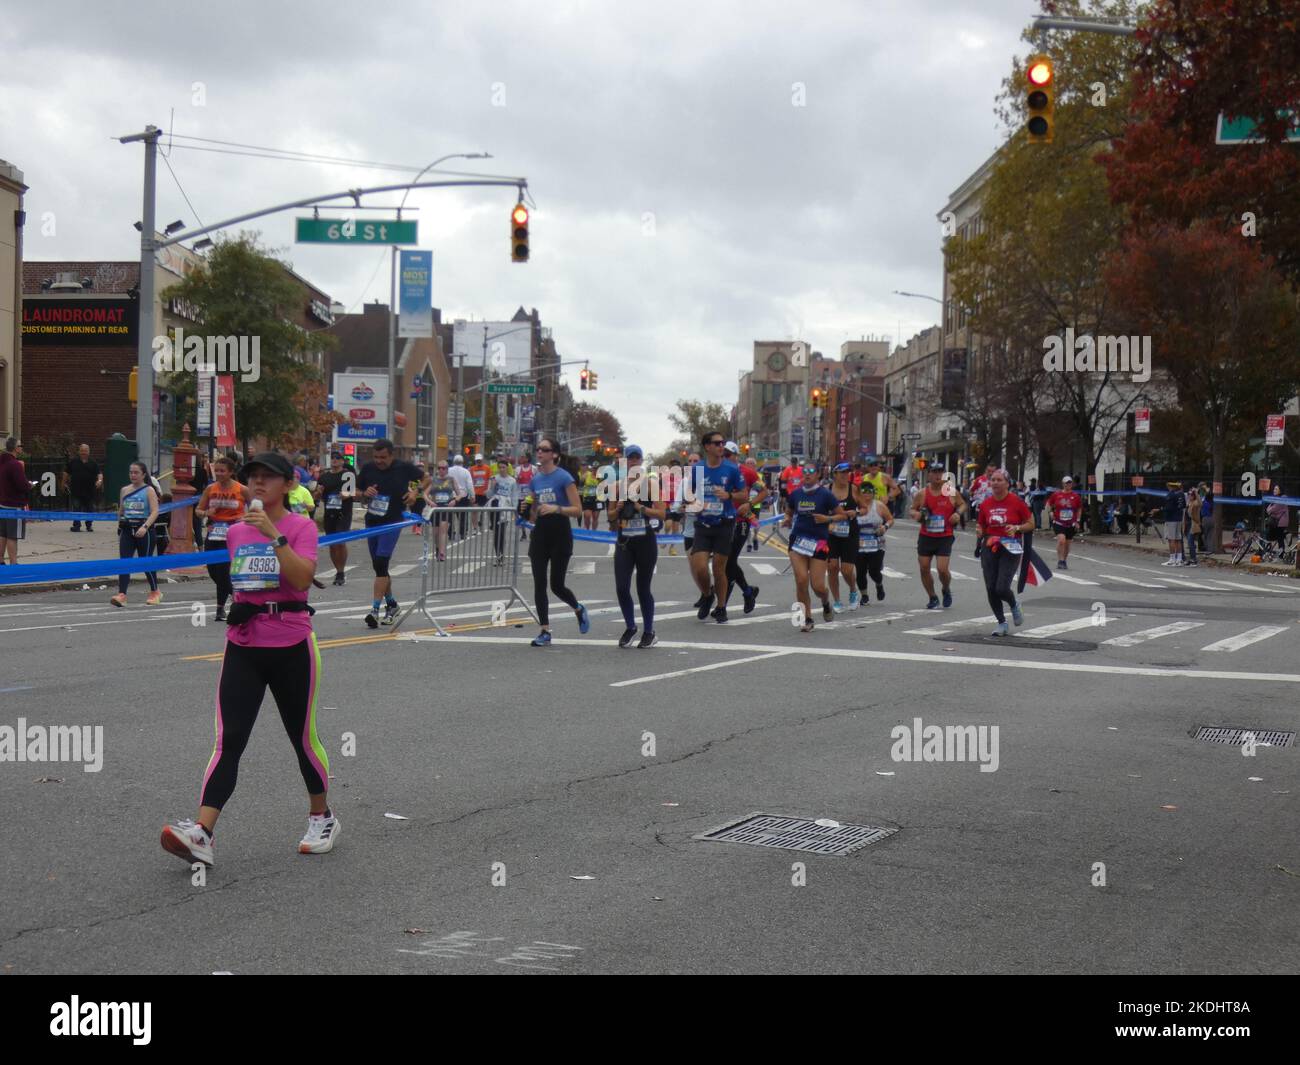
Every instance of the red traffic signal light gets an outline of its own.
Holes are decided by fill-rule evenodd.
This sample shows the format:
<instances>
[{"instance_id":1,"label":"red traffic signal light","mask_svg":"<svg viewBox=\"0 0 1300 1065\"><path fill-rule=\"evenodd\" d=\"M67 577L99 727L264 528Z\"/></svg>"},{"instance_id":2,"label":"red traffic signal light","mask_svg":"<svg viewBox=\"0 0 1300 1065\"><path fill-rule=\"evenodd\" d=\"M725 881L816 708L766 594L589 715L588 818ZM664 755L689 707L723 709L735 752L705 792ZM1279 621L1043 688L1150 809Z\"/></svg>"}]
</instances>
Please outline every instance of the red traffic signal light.
<instances>
[{"instance_id":1,"label":"red traffic signal light","mask_svg":"<svg viewBox=\"0 0 1300 1065\"><path fill-rule=\"evenodd\" d=\"M1026 128L1028 139L1033 143L1052 143L1054 130L1054 69L1051 59L1040 56L1029 59L1026 73L1029 89L1025 102L1027 119Z\"/></svg>"},{"instance_id":2,"label":"red traffic signal light","mask_svg":"<svg viewBox=\"0 0 1300 1065\"><path fill-rule=\"evenodd\" d=\"M511 233L512 262L527 262L529 258L529 211L521 201L513 208L511 216Z\"/></svg>"},{"instance_id":3,"label":"red traffic signal light","mask_svg":"<svg viewBox=\"0 0 1300 1065\"><path fill-rule=\"evenodd\" d=\"M580 390L588 390L589 386L589 370L585 368L580 371Z\"/></svg>"}]
</instances>

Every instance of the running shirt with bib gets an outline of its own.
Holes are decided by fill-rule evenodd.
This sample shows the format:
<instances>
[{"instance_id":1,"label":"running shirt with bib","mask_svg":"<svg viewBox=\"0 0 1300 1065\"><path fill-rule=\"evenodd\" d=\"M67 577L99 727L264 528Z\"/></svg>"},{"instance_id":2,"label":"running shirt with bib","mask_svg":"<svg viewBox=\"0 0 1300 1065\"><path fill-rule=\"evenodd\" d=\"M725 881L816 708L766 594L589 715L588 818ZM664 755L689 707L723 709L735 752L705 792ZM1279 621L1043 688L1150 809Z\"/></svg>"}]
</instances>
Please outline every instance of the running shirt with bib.
<instances>
[{"instance_id":1,"label":"running shirt with bib","mask_svg":"<svg viewBox=\"0 0 1300 1065\"><path fill-rule=\"evenodd\" d=\"M352 498L343 499L343 488L348 478L355 482L356 475L351 469L337 472L331 471L322 474L318 479L327 516L332 515L343 515L350 527L354 502Z\"/></svg>"},{"instance_id":2,"label":"running shirt with bib","mask_svg":"<svg viewBox=\"0 0 1300 1065\"><path fill-rule=\"evenodd\" d=\"M383 471L373 462L367 463L362 467L357 480L357 492L366 508L365 522L367 526L393 523L401 521L405 495L412 480L418 484L423 480L423 475L417 467L405 461L395 460ZM364 493L372 486L376 488L376 495L368 499L364 498Z\"/></svg>"},{"instance_id":3,"label":"running shirt with bib","mask_svg":"<svg viewBox=\"0 0 1300 1065\"><path fill-rule=\"evenodd\" d=\"M788 506L794 513L790 536L790 549L795 553L809 557L813 556L817 551L825 549L826 525L816 523L813 514L828 515L833 513L839 503L830 491L822 485L812 489L798 488L791 492L788 499Z\"/></svg>"},{"instance_id":4,"label":"running shirt with bib","mask_svg":"<svg viewBox=\"0 0 1300 1065\"><path fill-rule=\"evenodd\" d=\"M1018 533L1008 532L1010 526L1021 525L1032 521L1031 511L1019 497L1009 494L1001 502L991 496L982 503L979 510L979 524L986 536L1002 537L999 546L1012 554L1021 554L1024 548Z\"/></svg>"},{"instance_id":5,"label":"running shirt with bib","mask_svg":"<svg viewBox=\"0 0 1300 1065\"><path fill-rule=\"evenodd\" d=\"M885 523L874 503L868 512L859 514L858 521L859 553L866 554L885 551Z\"/></svg>"},{"instance_id":6,"label":"running shirt with bib","mask_svg":"<svg viewBox=\"0 0 1300 1065\"><path fill-rule=\"evenodd\" d=\"M921 535L938 538L954 536L953 527L957 509L951 497L942 494L934 495L926 488L923 495L922 506L926 512L922 516Z\"/></svg>"},{"instance_id":7,"label":"running shirt with bib","mask_svg":"<svg viewBox=\"0 0 1300 1065\"><path fill-rule=\"evenodd\" d=\"M122 503L123 520L132 524L140 524L148 519L150 509L147 491L147 487L142 486L125 497Z\"/></svg>"},{"instance_id":8,"label":"running shirt with bib","mask_svg":"<svg viewBox=\"0 0 1300 1065\"><path fill-rule=\"evenodd\" d=\"M702 462L692 467L693 486L697 500L704 506L696 515L697 524L716 525L736 517L735 505L730 498L724 499L718 497L715 489L722 486L731 494L744 488L744 482L739 469L735 464L723 460L716 468Z\"/></svg>"},{"instance_id":9,"label":"running shirt with bib","mask_svg":"<svg viewBox=\"0 0 1300 1065\"><path fill-rule=\"evenodd\" d=\"M565 469L557 468L548 473L535 472L529 486L536 506L548 504L560 507L569 505L567 487L576 483L574 479ZM568 518L561 515L548 515L548 517L557 517L568 523ZM534 521L538 520L538 513L534 510Z\"/></svg>"},{"instance_id":10,"label":"running shirt with bib","mask_svg":"<svg viewBox=\"0 0 1300 1065\"><path fill-rule=\"evenodd\" d=\"M1068 526L1077 525L1082 509L1082 499L1079 493L1072 491L1057 491L1048 496L1047 505L1052 510L1052 523Z\"/></svg>"},{"instance_id":11,"label":"running shirt with bib","mask_svg":"<svg viewBox=\"0 0 1300 1065\"><path fill-rule=\"evenodd\" d=\"M857 535L858 524L855 518L846 518L846 519L834 521L825 527L828 531L830 536L840 539L848 539ZM835 504L849 510L857 510L857 503L853 500L851 491L844 499L835 498Z\"/></svg>"},{"instance_id":12,"label":"running shirt with bib","mask_svg":"<svg viewBox=\"0 0 1300 1065\"><path fill-rule=\"evenodd\" d=\"M231 561L230 576L236 602L259 604L268 602L307 601L308 591L295 589L284 581L274 543L250 525L242 521L229 526L227 548ZM312 630L310 614L303 612L259 614L244 624L227 628L227 639L241 646L280 647L293 646L310 636ZM287 538L290 549L303 558L316 560L318 536L316 523L306 516L289 513L279 520L278 531Z\"/></svg>"},{"instance_id":13,"label":"running shirt with bib","mask_svg":"<svg viewBox=\"0 0 1300 1065\"><path fill-rule=\"evenodd\" d=\"M429 493L435 507L447 507L451 506L456 494L456 485L448 476L446 478L436 479L431 482Z\"/></svg>"}]
</instances>

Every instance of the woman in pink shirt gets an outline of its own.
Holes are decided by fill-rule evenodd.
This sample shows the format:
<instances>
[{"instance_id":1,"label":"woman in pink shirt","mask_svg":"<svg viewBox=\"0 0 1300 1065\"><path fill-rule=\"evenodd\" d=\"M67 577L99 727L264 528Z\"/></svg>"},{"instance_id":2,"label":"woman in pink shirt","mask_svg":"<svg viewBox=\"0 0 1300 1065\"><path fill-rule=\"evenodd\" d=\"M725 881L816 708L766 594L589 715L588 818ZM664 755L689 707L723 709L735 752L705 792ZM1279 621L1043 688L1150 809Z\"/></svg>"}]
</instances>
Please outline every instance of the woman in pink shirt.
<instances>
[{"instance_id":1,"label":"woman in pink shirt","mask_svg":"<svg viewBox=\"0 0 1300 1065\"><path fill-rule=\"evenodd\" d=\"M217 819L234 790L238 765L269 686L296 754L311 804L307 832L298 845L299 853L323 853L331 850L339 835L339 823L327 804L328 758L317 734L316 721L320 659L307 600L317 564L317 528L312 518L292 513L285 504L294 473L290 460L275 452L261 452L239 472L254 496L243 519L230 525L227 537L234 602L227 619L227 643L216 698L216 743L204 777L198 817L165 825L161 839L163 848L187 861L214 865L212 841Z\"/></svg>"}]
</instances>

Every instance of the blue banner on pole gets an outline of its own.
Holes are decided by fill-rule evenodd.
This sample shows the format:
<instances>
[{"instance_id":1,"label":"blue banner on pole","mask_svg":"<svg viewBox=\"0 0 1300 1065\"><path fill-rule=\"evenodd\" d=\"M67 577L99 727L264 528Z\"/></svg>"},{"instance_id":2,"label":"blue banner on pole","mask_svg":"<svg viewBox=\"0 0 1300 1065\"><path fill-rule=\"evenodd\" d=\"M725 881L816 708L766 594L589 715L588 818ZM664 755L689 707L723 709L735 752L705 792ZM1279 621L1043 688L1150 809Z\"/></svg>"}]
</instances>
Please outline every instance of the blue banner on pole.
<instances>
[{"instance_id":1,"label":"blue banner on pole","mask_svg":"<svg viewBox=\"0 0 1300 1065\"><path fill-rule=\"evenodd\" d=\"M398 336L404 338L432 337L433 333L431 277L432 253L427 251L403 250L400 254Z\"/></svg>"}]
</instances>

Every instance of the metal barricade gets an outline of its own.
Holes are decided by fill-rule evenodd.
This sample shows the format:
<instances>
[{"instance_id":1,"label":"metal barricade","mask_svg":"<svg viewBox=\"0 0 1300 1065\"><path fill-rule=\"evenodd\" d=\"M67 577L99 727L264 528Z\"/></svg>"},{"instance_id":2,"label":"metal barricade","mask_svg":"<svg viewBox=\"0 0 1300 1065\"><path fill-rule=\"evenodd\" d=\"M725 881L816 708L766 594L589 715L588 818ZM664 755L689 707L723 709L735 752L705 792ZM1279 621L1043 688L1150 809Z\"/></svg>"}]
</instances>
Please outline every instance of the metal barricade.
<instances>
[{"instance_id":1,"label":"metal barricade","mask_svg":"<svg viewBox=\"0 0 1300 1065\"><path fill-rule=\"evenodd\" d=\"M422 528L421 594L394 624L395 631L416 609L432 624L439 636L448 635L430 609L430 598L469 592L508 591L511 597L503 604L493 604L493 623L504 624L506 614L516 602L522 604L534 621L540 623L532 608L518 589L521 561L521 539L515 511L510 508L462 506L425 509L426 522ZM440 539L439 529L446 531Z\"/></svg>"}]
</instances>

